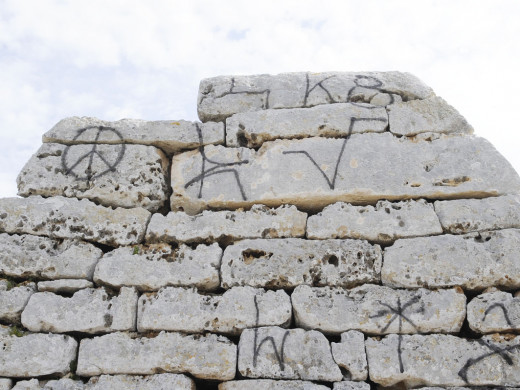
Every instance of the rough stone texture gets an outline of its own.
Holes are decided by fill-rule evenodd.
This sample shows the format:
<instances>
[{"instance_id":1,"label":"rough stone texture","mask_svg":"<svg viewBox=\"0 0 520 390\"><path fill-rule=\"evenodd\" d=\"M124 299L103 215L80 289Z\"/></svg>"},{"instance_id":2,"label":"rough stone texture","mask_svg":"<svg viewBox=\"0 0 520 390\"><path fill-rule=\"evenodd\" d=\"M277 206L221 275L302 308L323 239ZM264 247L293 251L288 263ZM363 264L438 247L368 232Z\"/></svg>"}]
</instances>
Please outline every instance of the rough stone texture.
<instances>
[{"instance_id":1,"label":"rough stone texture","mask_svg":"<svg viewBox=\"0 0 520 390\"><path fill-rule=\"evenodd\" d=\"M43 135L43 142L47 143L76 144L137 144L155 146L170 154L187 149L193 149L200 146L199 130L203 140L203 145L224 143L224 123L204 123L181 120L171 120L151 121L135 119L123 119L113 122L105 121L91 117L68 117L57 123L53 128Z\"/></svg>"},{"instance_id":2,"label":"rough stone texture","mask_svg":"<svg viewBox=\"0 0 520 390\"><path fill-rule=\"evenodd\" d=\"M216 244L208 245L198 245L194 250L183 244L177 250L165 244L146 246L121 247L104 255L97 265L94 274L94 281L99 284L117 288L124 286L133 286L142 291L155 291L166 286L183 286L188 287L192 286L205 291L210 291L219 287L220 282L219 269L223 250Z\"/></svg>"},{"instance_id":3,"label":"rough stone texture","mask_svg":"<svg viewBox=\"0 0 520 390\"><path fill-rule=\"evenodd\" d=\"M7 378L0 378L0 390L10 390L12 386L12 380Z\"/></svg>"},{"instance_id":4,"label":"rough stone texture","mask_svg":"<svg viewBox=\"0 0 520 390\"><path fill-rule=\"evenodd\" d=\"M516 297L507 292L497 291L486 292L476 297L469 302L467 308L467 315L470 328L477 333L489 333L515 331L520 330L520 296Z\"/></svg>"},{"instance_id":5,"label":"rough stone texture","mask_svg":"<svg viewBox=\"0 0 520 390\"><path fill-rule=\"evenodd\" d=\"M328 390L329 388L325 386L306 381L290 380L291 381L263 379L258 379L256 380L241 380L225 382L219 385L218 390L245 390L243 389L252 390Z\"/></svg>"},{"instance_id":6,"label":"rough stone texture","mask_svg":"<svg viewBox=\"0 0 520 390\"><path fill-rule=\"evenodd\" d=\"M23 233L49 236L53 238L77 238L89 241L93 241L112 246L131 245L142 241L151 213L141 208L130 209L118 208L114 209L100 206L86 199L80 200L58 196L50 198L43 198L39 196L25 198L0 198L0 231L8 233Z\"/></svg>"},{"instance_id":7,"label":"rough stone texture","mask_svg":"<svg viewBox=\"0 0 520 390\"><path fill-rule=\"evenodd\" d=\"M341 382L337 382L333 384L333 390L370 390L370 386L369 384L365 382L349 381L343 381Z\"/></svg>"},{"instance_id":8,"label":"rough stone texture","mask_svg":"<svg viewBox=\"0 0 520 390\"><path fill-rule=\"evenodd\" d=\"M509 163L496 150L489 142L482 138L471 136L442 136L434 140L411 140L405 137L399 138L389 133L355 134L346 139L331 139L316 137L299 140L279 140L267 143L258 151L244 148L226 148L222 146L209 146L197 151L186 152L173 157L171 176L173 192L171 199L171 210L195 214L206 208L236 209L241 207L248 208L257 202L272 207L284 204L293 204L304 210L320 211L327 205L340 201L358 204L376 203L380 199L401 200L414 198L447 199L466 197L478 198L520 192L520 178Z\"/></svg>"},{"instance_id":9,"label":"rough stone texture","mask_svg":"<svg viewBox=\"0 0 520 390\"><path fill-rule=\"evenodd\" d=\"M516 195L493 197L482 199L466 199L446 201L436 201L434 204L435 210L445 231L456 234L465 233L476 231L490 230L512 228L520 228L520 198Z\"/></svg>"},{"instance_id":10,"label":"rough stone texture","mask_svg":"<svg viewBox=\"0 0 520 390\"><path fill-rule=\"evenodd\" d=\"M468 340L449 335L390 335L380 340L369 338L366 342L366 349L368 360L371 380L384 386L391 386L402 381L406 387L433 386L483 386L487 385L498 386L520 386L520 337L498 336L500 335L485 336L479 340ZM402 367L400 365L399 356L401 355Z\"/></svg>"},{"instance_id":11,"label":"rough stone texture","mask_svg":"<svg viewBox=\"0 0 520 390\"><path fill-rule=\"evenodd\" d=\"M416 77L408 73L394 72L365 72L361 73L349 72L307 73L285 73L276 75L220 76L202 80L199 87L198 104L198 116L204 122L212 120L220 121L233 114L240 112L247 112L268 109L309 107L322 104L353 102L364 103L376 102L380 105L391 104L395 99L394 95L398 95L406 100L429 97L433 95L433 91Z\"/></svg>"},{"instance_id":12,"label":"rough stone texture","mask_svg":"<svg viewBox=\"0 0 520 390\"><path fill-rule=\"evenodd\" d=\"M129 333L113 333L91 339L83 339L80 343L77 374L83 376L90 376L104 374L136 374L145 375L159 372L180 373L189 373L198 378L218 380L230 380L235 377L236 367L237 349L235 345L225 337L213 335L199 336L189 336L178 333L170 333L162 332L155 337L132 338Z\"/></svg>"},{"instance_id":13,"label":"rough stone texture","mask_svg":"<svg viewBox=\"0 0 520 390\"><path fill-rule=\"evenodd\" d=\"M437 96L433 96L423 100L415 100L404 102L397 102L387 107L389 119L389 127L391 132L398 135L411 136L421 133L431 132L442 133L454 133L473 134L473 128L460 113L443 99Z\"/></svg>"},{"instance_id":14,"label":"rough stone texture","mask_svg":"<svg viewBox=\"0 0 520 390\"><path fill-rule=\"evenodd\" d=\"M135 331L137 303L137 292L132 288L122 288L117 296L111 297L104 288L97 289L91 288L78 291L71 297L64 297L48 292L37 293L32 296L22 314L22 323L25 328L35 332L51 332L55 333L78 332L94 334L117 331Z\"/></svg>"},{"instance_id":15,"label":"rough stone texture","mask_svg":"<svg viewBox=\"0 0 520 390\"><path fill-rule=\"evenodd\" d=\"M94 287L93 283L87 280L81 279L58 279L60 280L47 281L43 281L38 283L38 291L41 292L66 293L70 294L75 292L86 288L90 288Z\"/></svg>"},{"instance_id":16,"label":"rough stone texture","mask_svg":"<svg viewBox=\"0 0 520 390\"><path fill-rule=\"evenodd\" d=\"M277 327L264 327L253 329L247 329L242 332L238 346L238 369L241 375L250 378L291 379L326 381L340 381L342 377L341 371L333 360L329 343L323 334L316 331L307 331L300 329L284 329Z\"/></svg>"},{"instance_id":17,"label":"rough stone texture","mask_svg":"<svg viewBox=\"0 0 520 390\"><path fill-rule=\"evenodd\" d=\"M305 233L307 214L299 211L293 206L282 206L276 209L270 209L261 205L254 205L250 211L237 210L233 211L205 211L199 215L191 216L183 212L171 212L166 216L154 213L148 226L146 237L146 242L178 242L193 243L221 241L226 243L247 238L270 238L303 237Z\"/></svg>"},{"instance_id":18,"label":"rough stone texture","mask_svg":"<svg viewBox=\"0 0 520 390\"><path fill-rule=\"evenodd\" d=\"M384 261L381 273L382 283L392 287L407 288L430 287L430 288L458 286L470 290L480 290L494 286L509 289L520 288L520 259L517 254L520 246L520 230L514 229L506 229L495 231L468 234L463 236L449 235L403 239L396 241L393 246L386 248L384 254Z\"/></svg>"},{"instance_id":19,"label":"rough stone texture","mask_svg":"<svg viewBox=\"0 0 520 390\"><path fill-rule=\"evenodd\" d=\"M367 284L350 290L339 288L298 286L291 296L296 326L307 329L316 329L328 334L339 334L348 330L358 330L369 334L378 335L393 333L454 333L460 331L466 312L466 298L460 288L454 288L447 290L395 290L385 286L371 285ZM407 318L399 320L398 316L393 315L400 311L398 307L402 307L402 315Z\"/></svg>"},{"instance_id":20,"label":"rough stone texture","mask_svg":"<svg viewBox=\"0 0 520 390\"><path fill-rule=\"evenodd\" d=\"M365 342L363 333L356 331L349 331L341 334L341 343L331 343L331 348L334 360L339 366L348 372L347 375L343 374L345 379L354 380L366 380L368 376L368 370L365 349Z\"/></svg>"},{"instance_id":21,"label":"rough stone texture","mask_svg":"<svg viewBox=\"0 0 520 390\"><path fill-rule=\"evenodd\" d=\"M431 204L422 199L417 201L412 200L399 202L378 201L376 206L356 206L341 202L328 206L321 212L308 218L307 227L307 238L314 239L341 238L350 238L365 239L376 242L388 244L400 238L433 235L442 233L442 228Z\"/></svg>"},{"instance_id":22,"label":"rough stone texture","mask_svg":"<svg viewBox=\"0 0 520 390\"><path fill-rule=\"evenodd\" d=\"M234 147L239 146L251 148L260 147L264 142L279 139L285 139L304 138L316 136L321 136L335 138L345 137L354 133L377 132L384 132L388 125L388 116L384 107L379 107L366 104L359 104L346 103L340 104L322 105L310 108L282 109L273 109L255 112L238 113L226 120L226 145Z\"/></svg>"},{"instance_id":23,"label":"rough stone texture","mask_svg":"<svg viewBox=\"0 0 520 390\"><path fill-rule=\"evenodd\" d=\"M82 381L77 380L73 380L68 378L63 378L58 380L42 381L38 381L37 379L33 379L25 381L20 381L14 386L12 390L84 390L85 387Z\"/></svg>"},{"instance_id":24,"label":"rough stone texture","mask_svg":"<svg viewBox=\"0 0 520 390\"><path fill-rule=\"evenodd\" d=\"M85 390L196 390L194 381L190 378L181 374L160 374L145 376L116 375L112 376L108 375L104 375L95 378L91 378L85 388Z\"/></svg>"},{"instance_id":25,"label":"rough stone texture","mask_svg":"<svg viewBox=\"0 0 520 390\"><path fill-rule=\"evenodd\" d=\"M164 206L168 198L168 187L166 181L169 161L162 151L154 147L139 145L120 145L92 144L68 146L54 143L43 144L27 163L17 178L19 196L41 195L46 196L63 196L91 200L106 206L131 208L142 207L154 212Z\"/></svg>"},{"instance_id":26,"label":"rough stone texture","mask_svg":"<svg viewBox=\"0 0 520 390\"><path fill-rule=\"evenodd\" d=\"M36 289L36 283L26 283L16 286L11 286L11 283L4 279L0 279L0 322L6 323L19 324L22 311L25 307L29 299Z\"/></svg>"},{"instance_id":27,"label":"rough stone texture","mask_svg":"<svg viewBox=\"0 0 520 390\"><path fill-rule=\"evenodd\" d=\"M376 283L380 281L381 257L381 248L377 245L372 245L365 241L355 240L308 240L296 239L256 240L244 240L227 247L224 252L221 268L222 287L227 288L234 286L247 285L255 287L280 288L290 288L303 284L322 286L329 285L345 287L351 287L365 283Z\"/></svg>"}]
</instances>

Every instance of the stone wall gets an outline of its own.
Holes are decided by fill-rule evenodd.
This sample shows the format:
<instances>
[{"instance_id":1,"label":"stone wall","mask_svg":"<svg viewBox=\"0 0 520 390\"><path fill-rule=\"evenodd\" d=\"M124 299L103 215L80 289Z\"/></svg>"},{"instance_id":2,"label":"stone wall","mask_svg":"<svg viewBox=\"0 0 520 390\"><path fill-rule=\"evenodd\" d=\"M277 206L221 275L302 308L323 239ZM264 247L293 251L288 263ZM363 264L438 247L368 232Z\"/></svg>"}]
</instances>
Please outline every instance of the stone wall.
<instances>
[{"instance_id":1,"label":"stone wall","mask_svg":"<svg viewBox=\"0 0 520 390\"><path fill-rule=\"evenodd\" d=\"M201 81L198 102L200 122L123 120L112 122L83 117L65 118L43 136L43 143L18 176L19 197L0 200L0 389L254 389L332 389L367 390L371 387L520 387L520 294L520 196L520 177L488 141L473 135L473 129L459 113L413 75L396 72L367 73L300 73L212 78Z\"/></svg>"}]
</instances>

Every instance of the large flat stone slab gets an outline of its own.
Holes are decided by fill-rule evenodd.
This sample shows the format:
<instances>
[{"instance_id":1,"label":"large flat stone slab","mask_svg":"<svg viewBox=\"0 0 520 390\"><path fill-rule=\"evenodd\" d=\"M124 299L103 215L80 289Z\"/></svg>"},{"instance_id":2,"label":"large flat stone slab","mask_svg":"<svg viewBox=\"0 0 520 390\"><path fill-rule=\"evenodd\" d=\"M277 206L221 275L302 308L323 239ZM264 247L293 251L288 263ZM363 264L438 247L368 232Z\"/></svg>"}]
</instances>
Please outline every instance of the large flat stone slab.
<instances>
[{"instance_id":1,"label":"large flat stone slab","mask_svg":"<svg viewBox=\"0 0 520 390\"><path fill-rule=\"evenodd\" d=\"M520 296L514 297L511 293L500 291L486 292L474 298L468 303L467 310L468 323L471 329L478 333L511 332L520 330Z\"/></svg>"},{"instance_id":2,"label":"large flat stone slab","mask_svg":"<svg viewBox=\"0 0 520 390\"><path fill-rule=\"evenodd\" d=\"M116 375L102 375L98 377L91 378L85 386L85 390L171 390L196 390L194 380L182 374L173 374L165 373L146 376Z\"/></svg>"},{"instance_id":3,"label":"large flat stone slab","mask_svg":"<svg viewBox=\"0 0 520 390\"><path fill-rule=\"evenodd\" d=\"M254 287L281 288L292 288L302 284L321 286L353 287L365 283L378 283L380 279L380 271L382 259L380 247L361 240L308 240L296 239L256 240L244 240L227 247L224 252L221 268L222 287L227 288L246 285Z\"/></svg>"},{"instance_id":4,"label":"large flat stone slab","mask_svg":"<svg viewBox=\"0 0 520 390\"><path fill-rule=\"evenodd\" d=\"M343 371L342 372L344 379L353 380L359 380L363 381L367 379L368 373L367 360L365 350L365 341L363 333L353 330L341 334L341 341L338 343L331 343L331 348L334 360Z\"/></svg>"},{"instance_id":5,"label":"large flat stone slab","mask_svg":"<svg viewBox=\"0 0 520 390\"><path fill-rule=\"evenodd\" d=\"M151 216L150 212L141 208L129 209L119 208L113 209L98 205L86 199L80 200L58 196L50 198L43 198L39 195L27 198L0 198L0 231L12 234L27 234L48 236L54 238L75 238L99 243L112 246L133 245L143 240L147 224Z\"/></svg>"},{"instance_id":6,"label":"large flat stone slab","mask_svg":"<svg viewBox=\"0 0 520 390\"><path fill-rule=\"evenodd\" d=\"M240 380L224 382L219 385L218 390L241 390L245 389L250 390L326 390L330 388L328 387L308 381L290 380L286 381L282 380L259 379L255 380Z\"/></svg>"},{"instance_id":7,"label":"large flat stone slab","mask_svg":"<svg viewBox=\"0 0 520 390\"><path fill-rule=\"evenodd\" d=\"M472 233L465 235L445 235L397 240L394 245L385 249L384 256L384 262L381 273L382 282L386 285L399 288L416 288L421 287L440 288L458 286L470 290L481 290L494 286L509 289L520 288L520 259L517 252L520 247L520 230L514 229L505 229L496 231Z\"/></svg>"},{"instance_id":8,"label":"large flat stone slab","mask_svg":"<svg viewBox=\"0 0 520 390\"><path fill-rule=\"evenodd\" d=\"M400 238L433 235L442 233L442 228L432 205L421 199L417 201L413 200L398 202L380 201L374 206L356 206L341 202L328 206L321 212L308 218L307 225L307 239L351 238L364 239L375 242L388 244Z\"/></svg>"},{"instance_id":9,"label":"large flat stone slab","mask_svg":"<svg viewBox=\"0 0 520 390\"><path fill-rule=\"evenodd\" d=\"M263 327L254 329L246 329L242 333L238 347L238 370L242 376L249 378L288 379L314 380L331 382L342 380L341 371L333 359L329 343L323 334L316 331L307 331L300 329L283 329L279 327Z\"/></svg>"},{"instance_id":10,"label":"large flat stone slab","mask_svg":"<svg viewBox=\"0 0 520 390\"><path fill-rule=\"evenodd\" d=\"M21 315L30 298L36 291L36 284L31 282L13 286L6 279L0 279L0 323L20 324Z\"/></svg>"},{"instance_id":11,"label":"large flat stone slab","mask_svg":"<svg viewBox=\"0 0 520 390\"><path fill-rule=\"evenodd\" d=\"M94 281L98 284L120 289L122 286L135 287L141 291L155 291L166 286L196 287L200 290L209 291L219 288L220 280L219 271L222 254L222 249L216 243L208 246L200 244L194 249L182 244L177 249L165 244L146 246L121 247L104 255L97 265L94 275Z\"/></svg>"},{"instance_id":12,"label":"large flat stone slab","mask_svg":"<svg viewBox=\"0 0 520 390\"><path fill-rule=\"evenodd\" d=\"M60 280L44 281L38 282L38 292L44 292L63 293L70 294L75 293L75 292L86 288L90 288L94 287L93 282L83 279L58 279Z\"/></svg>"},{"instance_id":13,"label":"large flat stone slab","mask_svg":"<svg viewBox=\"0 0 520 390\"><path fill-rule=\"evenodd\" d=\"M106 206L131 208L142 207L153 212L165 206L169 192L166 180L169 161L161 150L150 146L122 144L118 145L92 144L66 146L61 144L43 144L22 169L17 179L19 195L24 197L33 195L52 196L63 196L91 200Z\"/></svg>"},{"instance_id":14,"label":"large flat stone slab","mask_svg":"<svg viewBox=\"0 0 520 390\"><path fill-rule=\"evenodd\" d=\"M291 296L296 326L307 329L316 329L328 334L338 334L350 330L358 330L368 334L379 335L394 333L455 333L459 332L465 318L466 308L466 298L460 288L454 288L446 290L429 290L425 289L411 290L395 290L385 286L371 285L365 285L348 290L340 288L318 287L303 286L297 286Z\"/></svg>"},{"instance_id":15,"label":"large flat stone slab","mask_svg":"<svg viewBox=\"0 0 520 390\"><path fill-rule=\"evenodd\" d=\"M397 98L406 100L421 99L433 95L433 91L416 77L408 73L394 72L345 72L309 73L284 73L276 75L220 76L202 80L199 87L198 104L198 116L204 122L212 120L221 121L235 113L255 111L269 109L309 107L323 104L353 102L364 103L377 102L381 105L387 105L393 103Z\"/></svg>"},{"instance_id":16,"label":"large flat stone slab","mask_svg":"<svg viewBox=\"0 0 520 390\"><path fill-rule=\"evenodd\" d=\"M206 208L235 209L240 207L247 208L258 202L274 208L282 204L293 204L302 210L320 211L327 205L340 201L357 204L373 204L382 199L398 201L415 198L444 199L493 196L520 192L520 178L509 163L496 150L489 142L482 138L471 136L443 136L433 140L414 140L396 137L389 133L355 134L346 139L331 139L316 137L299 140L279 140L267 143L258 151L245 148L228 148L221 146L208 146L201 149L173 156L171 176L173 192L171 199L171 210L195 214Z\"/></svg>"},{"instance_id":17,"label":"large flat stone slab","mask_svg":"<svg viewBox=\"0 0 520 390\"><path fill-rule=\"evenodd\" d=\"M282 206L276 209L270 209L261 205L254 205L250 211L237 210L231 211L205 211L195 216L191 216L183 212L171 212L164 216L158 213L153 215L147 229L146 242L164 242L195 243L220 241L227 243L248 238L270 238L303 237L305 233L307 214L299 211L293 206Z\"/></svg>"},{"instance_id":18,"label":"large flat stone slab","mask_svg":"<svg viewBox=\"0 0 520 390\"><path fill-rule=\"evenodd\" d=\"M68 117L60 121L51 129L43 135L43 143L58 143L70 145L81 144L136 144L154 146L161 149L166 153L171 154L183 150L196 148L201 146L201 135L203 139L203 145L224 143L224 123L204 123L181 120L171 120L151 121L136 119L126 119L110 122L91 117Z\"/></svg>"},{"instance_id":19,"label":"large flat stone slab","mask_svg":"<svg viewBox=\"0 0 520 390\"><path fill-rule=\"evenodd\" d=\"M80 344L78 362L77 374L81 376L91 376L105 374L132 374L145 375L159 372L166 373L188 373L197 378L217 380L230 380L235 377L237 353L237 347L225 337L213 335L199 336L189 336L178 333L170 333L162 332L155 337L134 338L130 333L114 333L90 339L83 339Z\"/></svg>"}]
</instances>

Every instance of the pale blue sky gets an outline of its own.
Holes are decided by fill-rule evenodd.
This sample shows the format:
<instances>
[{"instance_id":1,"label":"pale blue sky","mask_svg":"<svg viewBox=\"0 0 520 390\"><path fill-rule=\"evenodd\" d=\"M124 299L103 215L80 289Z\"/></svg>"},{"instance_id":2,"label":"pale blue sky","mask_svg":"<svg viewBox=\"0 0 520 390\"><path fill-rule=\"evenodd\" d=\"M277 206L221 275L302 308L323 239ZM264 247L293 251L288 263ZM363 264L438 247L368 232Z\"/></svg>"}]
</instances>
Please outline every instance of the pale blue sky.
<instances>
[{"instance_id":1,"label":"pale blue sky","mask_svg":"<svg viewBox=\"0 0 520 390\"><path fill-rule=\"evenodd\" d=\"M278 73L292 71L335 71L400 70L414 73L463 114L474 127L477 134L490 140L520 172L520 129L517 120L520 102L520 81L516 74L520 68L520 1L514 0L420 0L263 1L259 2L238 1L106 0L0 0L0 142L4 152L0 156L0 197L16 195L16 176L25 163L41 144L41 135L62 118L69 116L93 116L107 120L126 118L196 120L196 97L200 78L224 74Z\"/></svg>"}]
</instances>

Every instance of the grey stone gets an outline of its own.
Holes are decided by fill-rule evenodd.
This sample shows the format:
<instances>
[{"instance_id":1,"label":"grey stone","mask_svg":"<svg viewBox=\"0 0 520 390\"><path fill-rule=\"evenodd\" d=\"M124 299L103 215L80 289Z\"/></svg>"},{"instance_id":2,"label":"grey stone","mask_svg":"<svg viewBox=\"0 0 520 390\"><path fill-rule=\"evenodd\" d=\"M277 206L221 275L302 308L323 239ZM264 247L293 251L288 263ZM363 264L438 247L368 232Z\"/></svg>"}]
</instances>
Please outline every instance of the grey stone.
<instances>
[{"instance_id":1,"label":"grey stone","mask_svg":"<svg viewBox=\"0 0 520 390\"><path fill-rule=\"evenodd\" d=\"M83 278L91 280L96 265L103 252L91 244L76 240L60 240L29 235L5 234L0 234L0 273L9 276L19 278L24 277L53 279L66 278Z\"/></svg>"},{"instance_id":2,"label":"grey stone","mask_svg":"<svg viewBox=\"0 0 520 390\"><path fill-rule=\"evenodd\" d=\"M196 390L194 381L190 378L181 374L171 374L165 373L146 376L114 375L115 376L106 375L102 375L99 377L91 378L85 387L85 390L172 390Z\"/></svg>"},{"instance_id":3,"label":"grey stone","mask_svg":"<svg viewBox=\"0 0 520 390\"><path fill-rule=\"evenodd\" d=\"M142 207L153 212L165 206L168 196L166 177L168 171L169 161L161 150L151 146L119 144L121 145L91 144L66 146L61 144L50 143L42 145L26 164L17 178L19 196L41 195L46 197L59 196L92 200L105 206L130 208L135 207Z\"/></svg>"},{"instance_id":4,"label":"grey stone","mask_svg":"<svg viewBox=\"0 0 520 390\"><path fill-rule=\"evenodd\" d=\"M365 283L379 283L382 257L379 245L372 245L365 241L355 240L308 240L293 238L294 239L252 240L244 240L227 247L224 252L221 268L222 287L227 288L244 285L255 287L280 288L291 288L303 284L322 286L330 285L344 287L351 287Z\"/></svg>"},{"instance_id":5,"label":"grey stone","mask_svg":"<svg viewBox=\"0 0 520 390\"><path fill-rule=\"evenodd\" d=\"M137 294L135 289L123 287L117 296L111 297L104 288L97 289L91 288L78 291L71 297L64 297L48 292L34 293L22 314L22 323L24 327L34 332L51 332L55 333L78 332L94 334L117 331L134 331L136 324Z\"/></svg>"},{"instance_id":6,"label":"grey stone","mask_svg":"<svg viewBox=\"0 0 520 390\"><path fill-rule=\"evenodd\" d=\"M520 228L520 198L516 195L493 197L481 199L465 199L446 201L436 201L434 204L435 210L445 231L456 234L465 233L476 231L490 230L512 228Z\"/></svg>"},{"instance_id":7,"label":"grey stone","mask_svg":"<svg viewBox=\"0 0 520 390\"><path fill-rule=\"evenodd\" d=\"M38 381L37 379L33 379L25 381L19 381L13 388L13 390L84 390L84 383L78 380L73 380L69 378L62 378L58 380L42 381Z\"/></svg>"},{"instance_id":8,"label":"grey stone","mask_svg":"<svg viewBox=\"0 0 520 390\"><path fill-rule=\"evenodd\" d=\"M341 202L328 206L321 212L308 218L307 225L307 238L314 239L341 238L351 238L364 239L375 242L388 244L400 238L433 235L442 233L442 228L432 205L421 199L417 201L412 200L399 202L378 201L376 206L356 206Z\"/></svg>"},{"instance_id":9,"label":"grey stone","mask_svg":"<svg viewBox=\"0 0 520 390\"><path fill-rule=\"evenodd\" d=\"M394 245L385 249L381 276L383 284L393 287L402 288L410 288L427 287L431 288L459 286L469 290L482 290L490 286L502 287L507 289L520 288L520 259L517 254L520 246L520 230L514 229L506 229L487 232L466 234L461 236L453 235L413 238L397 240Z\"/></svg>"},{"instance_id":10,"label":"grey stone","mask_svg":"<svg viewBox=\"0 0 520 390\"><path fill-rule=\"evenodd\" d=\"M65 293L69 294L86 288L90 288L94 287L93 283L87 280L83 279L58 279L60 280L46 281L42 281L38 283L38 291L41 292Z\"/></svg>"},{"instance_id":11,"label":"grey stone","mask_svg":"<svg viewBox=\"0 0 520 390\"><path fill-rule=\"evenodd\" d=\"M460 288L454 288L447 290L395 290L385 286L371 285L367 284L350 290L340 288L297 286L291 296L296 326L307 329L316 329L327 334L337 334L352 329L375 335L394 333L454 333L459 332L465 318L466 308L466 297ZM406 320L393 315L399 310L401 306Z\"/></svg>"},{"instance_id":12,"label":"grey stone","mask_svg":"<svg viewBox=\"0 0 520 390\"><path fill-rule=\"evenodd\" d=\"M399 138L388 133L355 134L346 139L331 139L315 137L298 140L279 140L266 143L257 151L245 148L228 148L221 146L207 146L200 150L182 153L173 157L171 176L173 192L171 203L171 210L195 214L206 208L230 209L247 208L258 202L273 208L282 204L293 204L302 210L320 211L327 205L340 201L358 204L373 204L382 199L397 201L415 198L443 199L493 196L520 192L520 178L511 166L487 140L472 136L445 136L432 140L412 140L405 137Z\"/></svg>"},{"instance_id":13,"label":"grey stone","mask_svg":"<svg viewBox=\"0 0 520 390\"><path fill-rule=\"evenodd\" d=\"M392 95L398 95L408 100L419 98L425 98L433 95L433 91L416 77L408 73L394 72L368 72L358 73L350 72L302 73L285 73L276 75L220 76L202 80L199 87L198 104L198 116L204 122L212 120L220 121L233 114L240 112L246 112L270 109L308 107L323 104L353 102L363 103L376 102L382 105L391 104L394 99Z\"/></svg>"},{"instance_id":14,"label":"grey stone","mask_svg":"<svg viewBox=\"0 0 520 390\"><path fill-rule=\"evenodd\" d=\"M240 380L224 382L219 385L218 390L241 390L245 389L250 390L326 390L330 388L309 381L289 380L287 381L283 380L258 379L256 380Z\"/></svg>"},{"instance_id":15,"label":"grey stone","mask_svg":"<svg viewBox=\"0 0 520 390\"><path fill-rule=\"evenodd\" d=\"M158 244L148 246L121 247L104 255L97 265L94 274L95 283L116 288L124 286L133 286L142 291L155 291L166 286L192 286L205 291L210 291L219 287L220 281L219 271L222 254L222 249L216 243L208 246L200 244L194 249L182 244L177 250L165 244Z\"/></svg>"},{"instance_id":16,"label":"grey stone","mask_svg":"<svg viewBox=\"0 0 520 390\"><path fill-rule=\"evenodd\" d=\"M390 131L395 134L407 136L413 136L420 133L431 132L435 132L449 134L454 133L473 134L473 128L460 113L443 99L437 96L433 96L423 100L415 100L395 103L387 107Z\"/></svg>"},{"instance_id":17,"label":"grey stone","mask_svg":"<svg viewBox=\"0 0 520 390\"><path fill-rule=\"evenodd\" d=\"M43 135L43 142L47 143L78 144L137 144L153 146L161 149L166 153L171 154L183 150L196 148L200 146L199 130L203 140L203 145L224 143L224 123L208 123L192 122L181 120L171 120L151 121L135 119L123 119L112 122L106 121L91 117L68 117L58 122L53 128Z\"/></svg>"},{"instance_id":18,"label":"grey stone","mask_svg":"<svg viewBox=\"0 0 520 390\"><path fill-rule=\"evenodd\" d=\"M282 206L276 209L270 209L261 205L254 205L250 211L237 210L233 211L205 211L199 215L191 216L183 212L171 212L166 216L157 213L153 215L146 233L146 242L178 242L193 243L222 241L227 243L248 238L269 238L304 237L307 214L300 212L293 206Z\"/></svg>"},{"instance_id":19,"label":"grey stone","mask_svg":"<svg viewBox=\"0 0 520 390\"><path fill-rule=\"evenodd\" d=\"M353 380L366 380L368 376L367 360L365 350L364 336L361 332L352 330L341 334L341 343L331 343L331 348L334 360L340 367L347 371L347 374L344 373L344 379Z\"/></svg>"},{"instance_id":20,"label":"grey stone","mask_svg":"<svg viewBox=\"0 0 520 390\"><path fill-rule=\"evenodd\" d=\"M0 378L0 390L10 390L12 387L13 383L11 379L5 378Z\"/></svg>"},{"instance_id":21,"label":"grey stone","mask_svg":"<svg viewBox=\"0 0 520 390\"><path fill-rule=\"evenodd\" d=\"M341 382L337 382L333 384L333 390L370 390L370 386L369 384L365 382L351 381L343 381Z\"/></svg>"},{"instance_id":22,"label":"grey stone","mask_svg":"<svg viewBox=\"0 0 520 390\"><path fill-rule=\"evenodd\" d=\"M402 381L406 387L433 386L520 386L520 337L514 337L495 335L485 336L478 340L469 340L449 335L389 335L380 340L371 338L367 339L365 343L371 380L384 386L391 386Z\"/></svg>"},{"instance_id":23,"label":"grey stone","mask_svg":"<svg viewBox=\"0 0 520 390\"><path fill-rule=\"evenodd\" d=\"M218 380L230 380L234 378L236 370L237 347L225 337L210 334L203 336L198 335L194 336L183 335L179 333L170 333L162 332L155 337L133 338L131 334L125 333L114 333L90 339L83 339L80 343L77 374L81 376L91 376L105 374L136 374L143 375L157 373L191 373L195 378Z\"/></svg>"},{"instance_id":24,"label":"grey stone","mask_svg":"<svg viewBox=\"0 0 520 390\"><path fill-rule=\"evenodd\" d=\"M520 330L520 296L514 298L511 293L499 291L486 292L474 298L468 303L467 310L468 323L471 329L478 333L511 332Z\"/></svg>"},{"instance_id":25,"label":"grey stone","mask_svg":"<svg viewBox=\"0 0 520 390\"><path fill-rule=\"evenodd\" d=\"M335 138L346 137L354 133L377 132L384 132L388 126L388 116L384 107L378 107L366 104L341 103L341 104L322 105L309 108L281 109L271 109L262 111L239 113L232 116L226 120L226 146L233 147L241 146L251 148L258 148L265 142L277 139L285 139L304 138L318 136Z\"/></svg>"},{"instance_id":26,"label":"grey stone","mask_svg":"<svg viewBox=\"0 0 520 390\"><path fill-rule=\"evenodd\" d=\"M20 319L22 312L27 304L31 295L35 293L36 287L36 283L26 283L16 286L12 286L6 279L0 279L0 321L15 324L20 324Z\"/></svg>"},{"instance_id":27,"label":"grey stone","mask_svg":"<svg viewBox=\"0 0 520 390\"><path fill-rule=\"evenodd\" d=\"M0 231L19 234L23 233L49 236L53 238L76 238L112 246L130 245L138 243L144 238L146 227L151 215L149 211L141 208L128 209L120 208L113 209L98 205L86 199L80 200L58 196L50 198L43 198L39 196L25 198L0 198Z\"/></svg>"},{"instance_id":28,"label":"grey stone","mask_svg":"<svg viewBox=\"0 0 520 390\"><path fill-rule=\"evenodd\" d=\"M251 378L286 379L295 379L325 381L338 381L342 379L341 371L333 359L329 343L323 334L316 331L307 331L300 329L283 329L279 327L263 327L254 329L247 329L242 332L238 346L238 370L242 376Z\"/></svg>"},{"instance_id":29,"label":"grey stone","mask_svg":"<svg viewBox=\"0 0 520 390\"><path fill-rule=\"evenodd\" d=\"M273 291L267 291L250 287L235 287L226 291L221 295L206 295L199 293L194 289L167 287L156 293L143 294L139 299L138 316L137 324L139 332L163 330L193 333L201 333L205 331L236 335L241 333L243 329L253 327L275 325L286 327L290 324L292 311L290 298L283 290Z\"/></svg>"}]
</instances>

